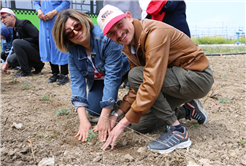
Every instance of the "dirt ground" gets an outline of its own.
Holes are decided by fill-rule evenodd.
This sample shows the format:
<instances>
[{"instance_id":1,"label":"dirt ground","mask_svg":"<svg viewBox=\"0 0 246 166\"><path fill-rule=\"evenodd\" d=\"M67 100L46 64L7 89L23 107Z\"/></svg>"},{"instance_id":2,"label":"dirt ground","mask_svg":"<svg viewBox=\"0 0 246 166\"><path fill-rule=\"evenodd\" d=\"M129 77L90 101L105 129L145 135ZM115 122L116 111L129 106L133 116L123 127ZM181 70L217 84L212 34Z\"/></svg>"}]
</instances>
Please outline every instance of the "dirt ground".
<instances>
[{"instance_id":1,"label":"dirt ground","mask_svg":"<svg viewBox=\"0 0 246 166\"><path fill-rule=\"evenodd\" d=\"M13 166L36 165L43 159L53 158L56 166L83 165L89 166L106 165L135 165L142 166L159 165L163 166L174 165L211 165L215 166L228 165L246 165L246 150L245 146L246 138L246 117L245 98L246 84L245 79L246 69L245 62L246 55L227 55L229 56L212 57L208 57L214 73L215 82L209 94L201 100L209 116L209 120L207 124L203 125L199 125L194 121L181 120L182 124L188 129L192 144L190 148L177 150L169 154L163 155L152 152L146 148L149 142L158 137L163 132L163 128L145 135L135 133L130 129L126 129L117 142L116 149L103 151L100 149L102 145L95 135L90 142L85 143L79 142L74 136L79 128L79 120L73 106L70 101L71 93L70 85L59 86L54 83L48 83L47 81L51 74L48 62L40 74L29 77L14 79L11 77L18 71L10 70L9 74L1 74L1 166ZM60 109L67 109L71 112L67 115L57 115L56 112ZM119 93L120 100L126 92L122 87ZM18 124L23 124L19 130Z\"/></svg>"}]
</instances>

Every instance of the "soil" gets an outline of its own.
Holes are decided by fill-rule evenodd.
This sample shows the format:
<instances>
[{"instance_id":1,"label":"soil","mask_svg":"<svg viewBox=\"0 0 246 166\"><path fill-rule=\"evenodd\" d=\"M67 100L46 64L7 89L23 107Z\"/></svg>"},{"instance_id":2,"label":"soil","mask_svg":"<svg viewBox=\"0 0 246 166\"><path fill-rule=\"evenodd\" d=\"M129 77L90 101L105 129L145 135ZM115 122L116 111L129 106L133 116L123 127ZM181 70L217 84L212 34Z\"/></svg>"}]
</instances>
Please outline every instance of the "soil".
<instances>
[{"instance_id":1,"label":"soil","mask_svg":"<svg viewBox=\"0 0 246 166\"><path fill-rule=\"evenodd\" d=\"M54 83L48 83L48 79L51 75L50 67L47 62L44 68L40 74L29 77L25 77L14 79L12 77L17 71L13 70L9 70L10 73L6 74L1 73L1 166L11 166L38 165L42 159L53 158L55 166L72 165L84 165L88 166L101 165L135 165L142 166L159 165L163 166L174 165L212 165L216 166L221 165L246 165L245 145L246 139L246 122L245 93L246 89L245 75L246 70L245 61L246 55L230 55L226 56L218 56L208 57L214 73L215 82L209 94L201 100L209 116L208 124L200 125L194 120L188 121L181 119L182 124L188 129L192 145L186 149L179 149L169 154L158 154L147 149L148 143L157 138L163 131L164 127L144 135L136 133L129 128L127 128L118 140L115 149L108 149L104 151L100 149L103 143L99 142L96 133L90 142L83 143L74 138L79 126L79 120L73 106L70 101L71 95L70 85L59 86ZM69 114L59 115L56 112L60 109L65 109L69 110ZM126 90L122 87L119 91L119 100L123 98ZM23 124L19 130L18 124Z\"/></svg>"}]
</instances>

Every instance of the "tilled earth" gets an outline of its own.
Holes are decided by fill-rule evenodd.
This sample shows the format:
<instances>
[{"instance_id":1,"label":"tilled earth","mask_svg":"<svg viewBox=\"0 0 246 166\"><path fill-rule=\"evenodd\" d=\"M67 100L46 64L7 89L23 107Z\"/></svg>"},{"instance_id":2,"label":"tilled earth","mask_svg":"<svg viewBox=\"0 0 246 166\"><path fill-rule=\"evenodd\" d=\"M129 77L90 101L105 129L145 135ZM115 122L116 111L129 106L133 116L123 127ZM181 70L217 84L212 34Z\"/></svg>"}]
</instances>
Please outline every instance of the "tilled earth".
<instances>
[{"instance_id":1,"label":"tilled earth","mask_svg":"<svg viewBox=\"0 0 246 166\"><path fill-rule=\"evenodd\" d=\"M163 127L146 135L136 133L129 128L121 135L114 150L108 149L105 152L100 149L103 144L99 142L96 133L89 142L83 143L74 138L79 126L79 120L73 106L70 101L71 93L70 85L59 86L54 83L46 82L51 75L49 64L47 62L41 74L36 75L29 77L15 79L11 77L18 71L10 70L9 74L1 74L1 166L13 166L36 165L42 160L49 159L54 159L54 165L58 166L69 165L85 165L89 166L98 165L137 165L141 166L158 165L164 166L173 165L212 165L216 166L221 165L246 165L245 145L246 139L246 119L245 98L246 84L245 79L246 69L245 62L246 55L227 55L229 56L208 57L214 73L215 82L209 94L201 100L209 116L209 120L207 124L203 125L198 125L196 121L191 121L181 120L182 124L188 129L192 145L186 149L180 149L168 154L163 155L149 151L147 148L148 143L157 138L163 131ZM66 109L71 112L67 115L56 115L56 111ZM126 90L122 87L119 92L119 101L126 94ZM23 124L19 130L18 124Z\"/></svg>"}]
</instances>

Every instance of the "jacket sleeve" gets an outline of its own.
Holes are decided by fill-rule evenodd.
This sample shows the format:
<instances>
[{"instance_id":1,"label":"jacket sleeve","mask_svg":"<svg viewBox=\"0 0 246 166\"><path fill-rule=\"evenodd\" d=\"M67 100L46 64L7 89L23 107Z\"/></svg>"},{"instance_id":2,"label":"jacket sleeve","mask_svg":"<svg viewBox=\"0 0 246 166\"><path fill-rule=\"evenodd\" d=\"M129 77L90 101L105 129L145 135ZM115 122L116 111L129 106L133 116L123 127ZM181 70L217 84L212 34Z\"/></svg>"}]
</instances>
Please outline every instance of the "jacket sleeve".
<instances>
[{"instance_id":1,"label":"jacket sleeve","mask_svg":"<svg viewBox=\"0 0 246 166\"><path fill-rule=\"evenodd\" d=\"M178 5L181 1L169 0L168 1L163 7L161 11L162 12L172 12L176 10L174 9L176 9Z\"/></svg>"},{"instance_id":2,"label":"jacket sleeve","mask_svg":"<svg viewBox=\"0 0 246 166\"><path fill-rule=\"evenodd\" d=\"M38 37L39 39L39 32L37 28L28 20L24 20L23 26L22 27L22 31L24 31L27 35L28 37L22 39L27 41L29 41L27 42L38 44L39 40Z\"/></svg>"},{"instance_id":3,"label":"jacket sleeve","mask_svg":"<svg viewBox=\"0 0 246 166\"><path fill-rule=\"evenodd\" d=\"M61 12L59 11L70 8L70 0L63 0L61 4L60 5L56 7L57 12Z\"/></svg>"},{"instance_id":4,"label":"jacket sleeve","mask_svg":"<svg viewBox=\"0 0 246 166\"><path fill-rule=\"evenodd\" d=\"M76 110L77 110L77 108L81 106L88 107L89 105L87 99L86 82L84 77L80 72L76 65L74 57L69 52L68 59L69 68L71 79L70 77L71 82L70 85L72 92L72 96L71 100L73 105L74 105Z\"/></svg>"},{"instance_id":5,"label":"jacket sleeve","mask_svg":"<svg viewBox=\"0 0 246 166\"><path fill-rule=\"evenodd\" d=\"M105 66L105 75L104 82L103 95L102 100L100 104L102 108L106 107L113 108L114 104L117 100L118 90L121 83L122 76L123 60L122 51L121 53L122 46L117 44L113 41L110 39L108 39L108 42L105 48L104 49L105 63L104 68Z\"/></svg>"},{"instance_id":6,"label":"jacket sleeve","mask_svg":"<svg viewBox=\"0 0 246 166\"><path fill-rule=\"evenodd\" d=\"M145 47L141 49L145 51L146 63L143 69L143 82L140 86L138 90L136 96L136 100L132 104L130 110L127 112L126 117L128 120L134 123L138 123L141 117L148 112L148 111L154 103L160 92L164 81L168 64L169 51L170 47L170 37L164 33L163 34L164 28L159 28L149 33L145 41Z\"/></svg>"},{"instance_id":7,"label":"jacket sleeve","mask_svg":"<svg viewBox=\"0 0 246 166\"><path fill-rule=\"evenodd\" d=\"M39 10L37 9L41 9L40 2L41 1L33 1L36 12L37 11Z\"/></svg>"}]
</instances>

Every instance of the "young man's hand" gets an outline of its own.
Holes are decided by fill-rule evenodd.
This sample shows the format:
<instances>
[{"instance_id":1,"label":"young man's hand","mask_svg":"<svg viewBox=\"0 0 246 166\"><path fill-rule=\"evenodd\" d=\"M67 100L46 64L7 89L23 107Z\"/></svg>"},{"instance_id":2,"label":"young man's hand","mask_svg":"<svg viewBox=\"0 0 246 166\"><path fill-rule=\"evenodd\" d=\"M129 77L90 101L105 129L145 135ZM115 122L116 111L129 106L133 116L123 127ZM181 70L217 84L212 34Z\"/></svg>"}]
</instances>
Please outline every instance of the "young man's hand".
<instances>
[{"instance_id":1,"label":"young man's hand","mask_svg":"<svg viewBox=\"0 0 246 166\"><path fill-rule=\"evenodd\" d=\"M106 142L101 148L102 150L106 150L109 145L111 145L111 149L113 149L116 141L117 139L121 134L124 130L126 126L128 126L131 122L129 121L124 117L113 129L109 134L109 135Z\"/></svg>"},{"instance_id":2,"label":"young man's hand","mask_svg":"<svg viewBox=\"0 0 246 166\"><path fill-rule=\"evenodd\" d=\"M7 72L9 65L7 62L7 60L2 66L1 70L3 71L1 72L7 73Z\"/></svg>"}]
</instances>

